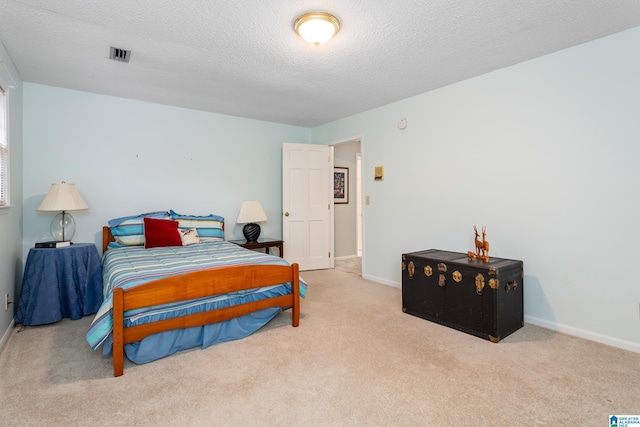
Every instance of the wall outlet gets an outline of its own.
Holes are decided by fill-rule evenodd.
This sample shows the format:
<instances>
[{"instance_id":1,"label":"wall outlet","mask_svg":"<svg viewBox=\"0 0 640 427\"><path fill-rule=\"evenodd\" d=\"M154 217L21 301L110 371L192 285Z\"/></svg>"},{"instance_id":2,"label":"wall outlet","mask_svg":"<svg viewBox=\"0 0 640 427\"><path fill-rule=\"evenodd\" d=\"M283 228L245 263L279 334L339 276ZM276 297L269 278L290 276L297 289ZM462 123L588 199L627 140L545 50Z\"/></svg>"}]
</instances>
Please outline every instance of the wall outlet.
<instances>
[{"instance_id":1,"label":"wall outlet","mask_svg":"<svg viewBox=\"0 0 640 427\"><path fill-rule=\"evenodd\" d=\"M9 293L6 293L5 296L5 300L4 298L5 304L5 311L7 311L11 302L9 298Z\"/></svg>"}]
</instances>

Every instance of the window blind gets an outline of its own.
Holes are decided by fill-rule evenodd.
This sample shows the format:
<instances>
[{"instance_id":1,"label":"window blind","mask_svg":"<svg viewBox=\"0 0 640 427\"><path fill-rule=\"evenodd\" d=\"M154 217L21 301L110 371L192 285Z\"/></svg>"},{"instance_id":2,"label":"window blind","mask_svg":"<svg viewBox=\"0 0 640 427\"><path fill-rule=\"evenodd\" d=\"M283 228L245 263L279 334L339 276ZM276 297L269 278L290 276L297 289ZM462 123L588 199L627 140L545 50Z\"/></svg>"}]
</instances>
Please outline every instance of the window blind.
<instances>
[{"instance_id":1,"label":"window blind","mask_svg":"<svg viewBox=\"0 0 640 427\"><path fill-rule=\"evenodd\" d=\"M0 85L0 206L5 206L8 201L8 160L9 155L8 150L7 115L7 109L6 94L3 88Z\"/></svg>"}]
</instances>

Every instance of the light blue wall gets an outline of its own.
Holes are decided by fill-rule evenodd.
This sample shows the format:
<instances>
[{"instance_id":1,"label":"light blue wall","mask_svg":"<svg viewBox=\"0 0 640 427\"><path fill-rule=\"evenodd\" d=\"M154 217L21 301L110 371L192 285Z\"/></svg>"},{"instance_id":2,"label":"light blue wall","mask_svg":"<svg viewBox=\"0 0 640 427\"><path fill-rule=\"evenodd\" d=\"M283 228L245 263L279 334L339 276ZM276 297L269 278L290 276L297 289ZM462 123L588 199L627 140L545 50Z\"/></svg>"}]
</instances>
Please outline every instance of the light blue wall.
<instances>
[{"instance_id":1,"label":"light blue wall","mask_svg":"<svg viewBox=\"0 0 640 427\"><path fill-rule=\"evenodd\" d=\"M241 227L234 224L241 204L244 200L259 200L264 208L269 221L262 224L264 236L281 237L281 146L283 142L306 143L311 139L309 129L173 107L29 83L24 84L24 252L37 241L50 238L51 213L35 211L53 182L74 182L90 209L73 213L78 227L73 241L101 243L101 227L111 218L157 210L173 209L178 212L200 215L214 213L226 217L226 238L242 237Z\"/></svg>"},{"instance_id":2,"label":"light blue wall","mask_svg":"<svg viewBox=\"0 0 640 427\"><path fill-rule=\"evenodd\" d=\"M525 320L554 329L640 351L640 287L636 270L640 224L638 186L640 179L640 54L640 27L623 32L315 128L313 134L314 143L328 143L354 135L363 135L363 193L371 197L371 205L364 205L364 276L398 286L401 280L401 253L433 248L464 252L473 249L473 225L487 226L492 256L525 260ZM385 166L385 181L373 182L373 167L379 165ZM409 121L404 132L395 126L402 116Z\"/></svg>"},{"instance_id":3,"label":"light blue wall","mask_svg":"<svg viewBox=\"0 0 640 427\"><path fill-rule=\"evenodd\" d=\"M10 136L10 200L11 206L7 208L0 208L0 345L6 340L13 317L15 302L18 298L17 291L22 275L22 234L21 225L22 203L22 167L23 157L22 136L23 128L22 124L23 88L23 83L8 54L3 44L0 42L0 81L8 91L9 115L8 125ZM5 310L4 297L7 292L14 304L9 306L9 310Z\"/></svg>"}]
</instances>

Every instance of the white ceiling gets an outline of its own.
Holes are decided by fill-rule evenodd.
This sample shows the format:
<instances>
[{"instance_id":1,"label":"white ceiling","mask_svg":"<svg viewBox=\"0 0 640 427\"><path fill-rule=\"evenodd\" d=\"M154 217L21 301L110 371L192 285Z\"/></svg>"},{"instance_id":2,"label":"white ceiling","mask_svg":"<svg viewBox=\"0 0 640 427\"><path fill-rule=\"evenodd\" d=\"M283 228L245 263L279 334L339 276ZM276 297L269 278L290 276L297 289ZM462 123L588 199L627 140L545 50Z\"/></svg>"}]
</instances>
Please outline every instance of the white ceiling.
<instances>
[{"instance_id":1,"label":"white ceiling","mask_svg":"<svg viewBox=\"0 0 640 427\"><path fill-rule=\"evenodd\" d=\"M441 87L452 83L640 25L640 1L636 0L326 0L0 0L0 37L24 81L287 124L312 127ZM292 29L297 15L314 10L330 11L341 20L341 29L333 39L318 47L305 43ZM130 63L108 60L110 45L132 51Z\"/></svg>"}]
</instances>

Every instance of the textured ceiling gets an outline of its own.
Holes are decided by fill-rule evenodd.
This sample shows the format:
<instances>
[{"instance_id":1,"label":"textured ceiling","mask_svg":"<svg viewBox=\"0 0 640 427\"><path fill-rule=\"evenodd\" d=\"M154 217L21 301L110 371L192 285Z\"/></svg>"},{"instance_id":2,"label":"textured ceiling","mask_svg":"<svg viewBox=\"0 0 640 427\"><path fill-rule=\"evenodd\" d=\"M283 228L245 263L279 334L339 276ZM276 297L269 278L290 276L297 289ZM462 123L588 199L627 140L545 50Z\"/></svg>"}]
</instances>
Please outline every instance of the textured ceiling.
<instances>
[{"instance_id":1,"label":"textured ceiling","mask_svg":"<svg viewBox=\"0 0 640 427\"><path fill-rule=\"evenodd\" d=\"M337 1L305 0L184 0L0 0L0 37L24 81L287 124L312 127L396 101L484 73L640 25L640 1L636 0L420 0L349 0ZM315 10L330 11L341 20L341 29L332 40L318 47L305 43L291 28L298 14ZM108 60L110 45L132 51L130 63Z\"/></svg>"}]
</instances>

